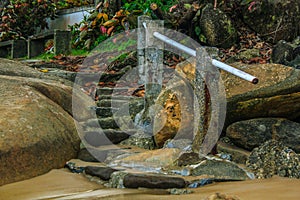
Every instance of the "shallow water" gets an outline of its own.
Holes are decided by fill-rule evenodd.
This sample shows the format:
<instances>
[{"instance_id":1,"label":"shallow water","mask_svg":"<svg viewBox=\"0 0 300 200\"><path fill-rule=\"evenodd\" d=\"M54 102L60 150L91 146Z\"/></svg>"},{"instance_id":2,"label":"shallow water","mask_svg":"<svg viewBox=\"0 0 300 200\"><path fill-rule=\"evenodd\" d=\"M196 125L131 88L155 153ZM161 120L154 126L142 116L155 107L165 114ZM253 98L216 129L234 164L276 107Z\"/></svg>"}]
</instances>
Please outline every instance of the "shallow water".
<instances>
[{"instance_id":1,"label":"shallow water","mask_svg":"<svg viewBox=\"0 0 300 200\"><path fill-rule=\"evenodd\" d=\"M300 199L300 180L296 179L290 179L278 177L274 177L266 180L253 180L238 182L232 182L214 183L197 189L193 189L194 193L186 195L167 195L166 190L140 189L108 189L94 182L91 182L81 174L74 174L65 169L59 169L57 170L53 170L46 174L35 178L2 186L0 188L0 200L9 200L60 199L90 199L113 200L129 200L136 199L151 200L166 199L179 200L183 199L187 200L202 199L212 194L217 192L236 195L243 200L264 200L268 199L277 200L287 199L292 200Z\"/></svg>"}]
</instances>

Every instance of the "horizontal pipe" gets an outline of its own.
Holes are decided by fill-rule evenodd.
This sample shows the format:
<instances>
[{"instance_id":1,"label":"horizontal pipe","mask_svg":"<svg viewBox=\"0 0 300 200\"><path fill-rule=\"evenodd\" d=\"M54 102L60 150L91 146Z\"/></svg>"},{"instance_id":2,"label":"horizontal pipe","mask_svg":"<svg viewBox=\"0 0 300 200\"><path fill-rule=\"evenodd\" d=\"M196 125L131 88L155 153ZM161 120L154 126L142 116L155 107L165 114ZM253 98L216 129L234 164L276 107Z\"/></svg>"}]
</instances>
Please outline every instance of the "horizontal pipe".
<instances>
[{"instance_id":1,"label":"horizontal pipe","mask_svg":"<svg viewBox=\"0 0 300 200\"><path fill-rule=\"evenodd\" d=\"M258 78L251 75L241 70L235 68L224 63L214 59L212 59L212 64L217 67L224 70L241 78L248 81L252 82L253 84L257 84L258 82Z\"/></svg>"},{"instance_id":2,"label":"horizontal pipe","mask_svg":"<svg viewBox=\"0 0 300 200\"><path fill-rule=\"evenodd\" d=\"M188 47L187 47L184 45L173 40L168 37L157 32L155 32L154 31L153 36L162 41L172 46L177 48L190 55L196 57L196 51Z\"/></svg>"},{"instance_id":3,"label":"horizontal pipe","mask_svg":"<svg viewBox=\"0 0 300 200\"><path fill-rule=\"evenodd\" d=\"M213 59L212 60L212 64L217 67L224 70L241 78L245 80L249 81L254 84L257 84L258 82L258 78L247 73L241 70L235 68L231 66L217 60ZM196 51L171 39L168 37L157 32L155 32L154 31L153 36L162 41L172 46L177 48L190 55L196 57Z\"/></svg>"}]
</instances>

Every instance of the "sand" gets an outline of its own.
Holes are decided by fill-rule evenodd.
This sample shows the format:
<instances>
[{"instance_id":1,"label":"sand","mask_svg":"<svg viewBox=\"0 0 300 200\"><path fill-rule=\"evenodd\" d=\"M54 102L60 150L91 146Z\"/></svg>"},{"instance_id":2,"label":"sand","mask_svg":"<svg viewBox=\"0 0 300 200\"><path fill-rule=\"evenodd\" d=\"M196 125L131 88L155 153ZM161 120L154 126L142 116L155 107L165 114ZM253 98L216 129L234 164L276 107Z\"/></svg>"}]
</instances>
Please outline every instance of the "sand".
<instances>
[{"instance_id":1,"label":"sand","mask_svg":"<svg viewBox=\"0 0 300 200\"><path fill-rule=\"evenodd\" d=\"M270 179L260 180L255 180L232 182L215 183L196 189L192 189L194 193L186 195L167 195L166 190L140 189L111 189L90 181L81 174L74 174L65 169L50 170L47 174L23 181L5 185L0 187L0 200L23 200L46 199L90 199L113 200L130 200L134 199L153 200L162 200L166 199L179 200L183 199L187 200L202 199L216 192L224 193L238 196L241 200L266 200L270 199L275 200L280 200L284 199L293 200L300 199L300 179L291 179L279 177L274 177Z\"/></svg>"}]
</instances>

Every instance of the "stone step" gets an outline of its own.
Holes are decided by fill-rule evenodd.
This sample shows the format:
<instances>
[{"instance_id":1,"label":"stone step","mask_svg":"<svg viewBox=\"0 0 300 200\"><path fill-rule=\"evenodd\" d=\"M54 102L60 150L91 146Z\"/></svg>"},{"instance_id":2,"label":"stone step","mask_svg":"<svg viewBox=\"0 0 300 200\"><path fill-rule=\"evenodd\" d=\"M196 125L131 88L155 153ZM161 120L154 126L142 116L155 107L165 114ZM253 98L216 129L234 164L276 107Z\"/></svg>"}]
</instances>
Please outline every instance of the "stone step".
<instances>
[{"instance_id":1,"label":"stone step","mask_svg":"<svg viewBox=\"0 0 300 200\"><path fill-rule=\"evenodd\" d=\"M112 117L114 112L118 111L120 109L115 108L105 107L95 107L96 112L97 116L104 118L108 117Z\"/></svg>"},{"instance_id":2,"label":"stone step","mask_svg":"<svg viewBox=\"0 0 300 200\"><path fill-rule=\"evenodd\" d=\"M106 118L102 118L90 119L86 121L81 123L81 125L85 128L83 129L94 128L99 128L99 126L103 129L118 129L119 127L117 123L116 123L114 118L112 117L108 117Z\"/></svg>"},{"instance_id":3,"label":"stone step","mask_svg":"<svg viewBox=\"0 0 300 200\"><path fill-rule=\"evenodd\" d=\"M108 100L104 100L98 101L97 106L99 106L98 108L102 108L97 112L98 109L97 108L96 106L96 113L103 117L104 116L110 117L111 116L118 111L120 111L113 117L126 117L126 115L130 115L131 118L134 119L134 116L144 109L144 99L142 98L131 98L133 99L125 100L114 100L116 99ZM104 112L111 112L109 113L103 113ZM110 103L112 102L113 104Z\"/></svg>"},{"instance_id":4,"label":"stone step","mask_svg":"<svg viewBox=\"0 0 300 200\"><path fill-rule=\"evenodd\" d=\"M112 99L123 100L127 100L127 101L134 98L137 98L132 96L118 95L119 96L113 95L115 96L109 95L99 95L98 98L99 102L100 101L104 99Z\"/></svg>"},{"instance_id":5,"label":"stone step","mask_svg":"<svg viewBox=\"0 0 300 200\"><path fill-rule=\"evenodd\" d=\"M104 88L97 88L96 93L97 96L106 95L110 95L114 93L115 94L123 93L128 91L130 89L127 87L118 87L120 88L116 87L112 88L106 87L102 87Z\"/></svg>"},{"instance_id":6,"label":"stone step","mask_svg":"<svg viewBox=\"0 0 300 200\"><path fill-rule=\"evenodd\" d=\"M108 129L120 129L119 124L122 128L123 129L134 129L134 126L132 118L129 116L122 116L121 118L119 117L101 117L93 119L86 120L85 122L80 122L80 124L83 128L85 130L90 130L95 128Z\"/></svg>"},{"instance_id":7,"label":"stone step","mask_svg":"<svg viewBox=\"0 0 300 200\"><path fill-rule=\"evenodd\" d=\"M129 136L134 134L135 132L136 134L136 130L130 130L122 131L124 130L106 129L93 129L95 130L87 131L84 134L84 138L86 142L95 147L104 146L102 145L118 144L129 137Z\"/></svg>"},{"instance_id":8,"label":"stone step","mask_svg":"<svg viewBox=\"0 0 300 200\"><path fill-rule=\"evenodd\" d=\"M119 108L123 105L129 102L127 101L129 100L124 100L116 99L112 98L114 99L103 99L99 101L98 100L97 106L102 107L108 107Z\"/></svg>"},{"instance_id":9,"label":"stone step","mask_svg":"<svg viewBox=\"0 0 300 200\"><path fill-rule=\"evenodd\" d=\"M99 82L114 82L119 80L125 73L126 72L119 71L121 72L112 73L102 72L99 77Z\"/></svg>"}]
</instances>

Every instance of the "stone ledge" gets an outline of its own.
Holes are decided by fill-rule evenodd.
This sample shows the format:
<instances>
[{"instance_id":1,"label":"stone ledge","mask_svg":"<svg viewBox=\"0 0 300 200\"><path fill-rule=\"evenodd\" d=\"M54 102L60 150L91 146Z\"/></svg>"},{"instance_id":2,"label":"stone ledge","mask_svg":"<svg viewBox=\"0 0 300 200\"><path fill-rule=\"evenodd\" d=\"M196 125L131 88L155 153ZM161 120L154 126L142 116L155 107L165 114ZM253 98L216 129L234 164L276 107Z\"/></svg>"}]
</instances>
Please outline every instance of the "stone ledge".
<instances>
[{"instance_id":1,"label":"stone ledge","mask_svg":"<svg viewBox=\"0 0 300 200\"><path fill-rule=\"evenodd\" d=\"M10 40L8 41L0 42L0 57L9 58L16 58L25 57L27 54L27 50L26 46L27 44L26 40Z\"/></svg>"},{"instance_id":2,"label":"stone ledge","mask_svg":"<svg viewBox=\"0 0 300 200\"><path fill-rule=\"evenodd\" d=\"M28 58L31 58L35 56L39 55L44 52L45 44L49 39L53 39L54 41L54 54L69 54L71 50L71 42L70 44L71 38L71 32L66 30L63 30L55 29L49 31L31 36L28 39Z\"/></svg>"}]
</instances>

